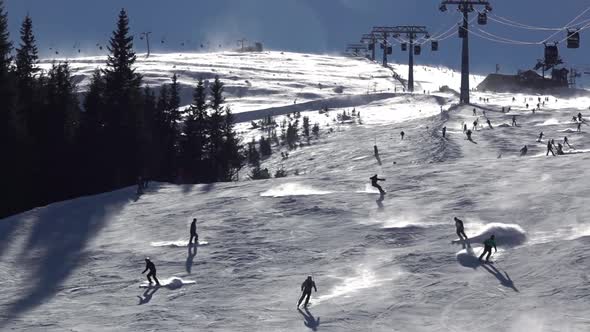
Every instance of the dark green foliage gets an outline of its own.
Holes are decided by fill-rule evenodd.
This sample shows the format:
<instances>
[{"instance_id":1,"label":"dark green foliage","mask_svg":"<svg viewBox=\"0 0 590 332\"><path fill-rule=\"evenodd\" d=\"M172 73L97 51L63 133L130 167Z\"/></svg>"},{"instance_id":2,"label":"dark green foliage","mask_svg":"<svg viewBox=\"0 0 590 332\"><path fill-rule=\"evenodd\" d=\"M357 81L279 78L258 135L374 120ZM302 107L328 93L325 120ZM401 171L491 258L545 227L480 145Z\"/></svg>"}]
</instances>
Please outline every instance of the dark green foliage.
<instances>
[{"instance_id":1,"label":"dark green foliage","mask_svg":"<svg viewBox=\"0 0 590 332\"><path fill-rule=\"evenodd\" d=\"M318 123L315 123L312 129L312 133L317 139L319 136L320 132L320 128Z\"/></svg>"},{"instance_id":2,"label":"dark green foliage","mask_svg":"<svg viewBox=\"0 0 590 332\"><path fill-rule=\"evenodd\" d=\"M286 177L287 175L286 171L282 169L280 169L276 171L274 176L275 178L279 178Z\"/></svg>"},{"instance_id":3,"label":"dark green foliage","mask_svg":"<svg viewBox=\"0 0 590 332\"><path fill-rule=\"evenodd\" d=\"M262 157L269 157L272 153L272 149L270 140L265 138L266 137L262 136L259 141L259 143L260 153Z\"/></svg>"},{"instance_id":4,"label":"dark green foliage","mask_svg":"<svg viewBox=\"0 0 590 332\"><path fill-rule=\"evenodd\" d=\"M269 170L267 168L261 169L260 166L255 166L257 167L253 168L251 174L248 176L253 180L269 179L271 177L270 174Z\"/></svg>"}]
</instances>

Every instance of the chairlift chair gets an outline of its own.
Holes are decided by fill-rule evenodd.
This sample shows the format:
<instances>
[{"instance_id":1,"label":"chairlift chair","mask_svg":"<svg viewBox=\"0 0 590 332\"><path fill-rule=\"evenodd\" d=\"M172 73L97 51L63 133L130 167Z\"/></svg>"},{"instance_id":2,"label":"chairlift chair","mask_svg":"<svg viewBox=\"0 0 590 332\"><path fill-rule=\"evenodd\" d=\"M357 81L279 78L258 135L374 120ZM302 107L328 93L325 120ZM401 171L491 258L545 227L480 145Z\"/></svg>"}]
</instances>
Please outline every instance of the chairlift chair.
<instances>
[{"instance_id":1,"label":"chairlift chair","mask_svg":"<svg viewBox=\"0 0 590 332\"><path fill-rule=\"evenodd\" d=\"M438 51L439 46L439 42L434 40L432 41L431 42L431 51Z\"/></svg>"},{"instance_id":2,"label":"chairlift chair","mask_svg":"<svg viewBox=\"0 0 590 332\"><path fill-rule=\"evenodd\" d=\"M574 49L579 48L580 40L579 30L569 30L568 28L567 33L567 48L572 48Z\"/></svg>"},{"instance_id":3,"label":"chairlift chair","mask_svg":"<svg viewBox=\"0 0 590 332\"><path fill-rule=\"evenodd\" d=\"M478 16L478 24L481 25L486 25L487 23L487 15L484 11L484 13L479 13Z\"/></svg>"},{"instance_id":4,"label":"chairlift chair","mask_svg":"<svg viewBox=\"0 0 590 332\"><path fill-rule=\"evenodd\" d=\"M403 52L407 51L407 43L401 43L401 49Z\"/></svg>"}]
</instances>

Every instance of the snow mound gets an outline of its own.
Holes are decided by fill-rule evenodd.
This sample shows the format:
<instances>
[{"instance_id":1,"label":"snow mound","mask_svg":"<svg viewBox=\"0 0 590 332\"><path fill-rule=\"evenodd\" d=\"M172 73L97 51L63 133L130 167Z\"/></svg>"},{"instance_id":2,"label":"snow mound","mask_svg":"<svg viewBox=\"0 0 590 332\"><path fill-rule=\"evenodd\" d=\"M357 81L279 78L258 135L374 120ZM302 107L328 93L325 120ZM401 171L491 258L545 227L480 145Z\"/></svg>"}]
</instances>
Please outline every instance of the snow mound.
<instances>
[{"instance_id":1,"label":"snow mound","mask_svg":"<svg viewBox=\"0 0 590 332\"><path fill-rule=\"evenodd\" d=\"M177 241L161 241L151 242L150 245L154 247L168 247L172 248L187 247L188 245L188 241L184 240L179 240ZM210 244L206 241L199 241L198 244L200 246Z\"/></svg>"},{"instance_id":2,"label":"snow mound","mask_svg":"<svg viewBox=\"0 0 590 332\"><path fill-rule=\"evenodd\" d=\"M324 195L331 194L331 191L318 190L310 186L304 185L297 183L286 183L274 188L270 189L260 194L260 196L265 197L274 197L297 196L320 195Z\"/></svg>"},{"instance_id":3,"label":"snow mound","mask_svg":"<svg viewBox=\"0 0 590 332\"><path fill-rule=\"evenodd\" d=\"M511 127L511 125L504 123L501 124L496 127L503 127L501 128Z\"/></svg>"},{"instance_id":4,"label":"snow mound","mask_svg":"<svg viewBox=\"0 0 590 332\"><path fill-rule=\"evenodd\" d=\"M526 232L520 226L516 224L495 223L486 224L476 235L468 235L470 243L482 243L493 234L496 238L496 242L498 246L509 246L511 247L523 244L526 240ZM453 243L461 243L459 239L453 241Z\"/></svg>"},{"instance_id":5,"label":"snow mound","mask_svg":"<svg viewBox=\"0 0 590 332\"><path fill-rule=\"evenodd\" d=\"M160 280L160 287L164 287L170 289L176 289L180 288L185 285L196 284L196 281L192 280L184 280L178 277L172 277L162 280ZM140 284L139 288L151 288L156 287L155 284L150 284L146 281L145 281Z\"/></svg>"},{"instance_id":6,"label":"snow mound","mask_svg":"<svg viewBox=\"0 0 590 332\"><path fill-rule=\"evenodd\" d=\"M537 124L534 126L540 126L555 125L560 124L558 120L559 119L553 118L547 120L542 123Z\"/></svg>"},{"instance_id":7,"label":"snow mound","mask_svg":"<svg viewBox=\"0 0 590 332\"><path fill-rule=\"evenodd\" d=\"M569 133L573 133L577 132L577 129L567 128L568 129L560 130L559 130L560 132Z\"/></svg>"}]
</instances>

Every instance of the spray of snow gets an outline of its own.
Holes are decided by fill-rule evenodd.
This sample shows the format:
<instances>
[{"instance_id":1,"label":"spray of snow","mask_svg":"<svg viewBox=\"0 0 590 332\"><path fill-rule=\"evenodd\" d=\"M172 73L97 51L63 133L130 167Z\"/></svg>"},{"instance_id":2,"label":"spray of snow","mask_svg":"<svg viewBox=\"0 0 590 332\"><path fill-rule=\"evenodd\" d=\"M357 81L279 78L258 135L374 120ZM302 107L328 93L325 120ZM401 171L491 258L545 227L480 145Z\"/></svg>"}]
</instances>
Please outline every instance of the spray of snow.
<instances>
[{"instance_id":1,"label":"spray of snow","mask_svg":"<svg viewBox=\"0 0 590 332\"><path fill-rule=\"evenodd\" d=\"M523 244L527 240L526 233L522 228L522 227L516 224L494 223L490 223L482 226L474 225L470 225L471 229L475 228L475 235L467 234L471 243L481 243L487 239L492 235L495 235L497 244L499 246L509 246L511 247ZM461 241L457 239L452 242L454 243L460 243Z\"/></svg>"},{"instance_id":2,"label":"spray of snow","mask_svg":"<svg viewBox=\"0 0 590 332\"><path fill-rule=\"evenodd\" d=\"M319 190L314 188L310 186L297 183L287 183L279 185L278 187L276 187L268 190L260 194L260 196L265 197L274 197L297 196L320 195L324 195L331 194L331 191Z\"/></svg>"},{"instance_id":3,"label":"spray of snow","mask_svg":"<svg viewBox=\"0 0 590 332\"><path fill-rule=\"evenodd\" d=\"M185 285L196 284L196 281L192 280L183 280L182 278L176 277L170 277L172 278L167 278L160 281L160 287L164 287L170 289L177 289L182 287ZM142 282L139 287L142 288L147 288L154 287L154 284L150 284L147 282Z\"/></svg>"}]
</instances>

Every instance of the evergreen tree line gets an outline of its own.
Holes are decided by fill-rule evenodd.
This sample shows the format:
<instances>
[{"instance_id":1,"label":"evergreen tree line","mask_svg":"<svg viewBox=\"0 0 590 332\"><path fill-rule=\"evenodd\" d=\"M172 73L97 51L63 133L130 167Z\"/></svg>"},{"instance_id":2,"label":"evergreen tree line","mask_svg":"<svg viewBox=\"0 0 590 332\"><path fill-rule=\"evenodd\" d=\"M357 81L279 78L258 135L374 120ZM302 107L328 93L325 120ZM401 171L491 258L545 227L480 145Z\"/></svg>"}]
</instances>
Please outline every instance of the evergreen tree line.
<instances>
[{"instance_id":1,"label":"evergreen tree line","mask_svg":"<svg viewBox=\"0 0 590 332\"><path fill-rule=\"evenodd\" d=\"M112 190L137 183L139 177L161 181L184 183L204 183L235 180L245 160L234 126L232 111L224 105L223 84L217 77L209 86L200 79L195 87L192 105L184 110L180 109L180 86L176 76L156 94L150 87L143 86L142 76L133 69L136 57L133 47L133 38L129 33L129 20L125 11L121 10L115 30L110 38L108 59L103 69L97 69L92 76L87 92L80 98L69 64L65 62L54 62L48 71L41 71L31 17L27 16L22 23L19 45L13 45L9 38L7 14L0 0L0 150L3 154L0 170L4 198L0 204L0 217L59 200Z\"/></svg>"}]
</instances>

